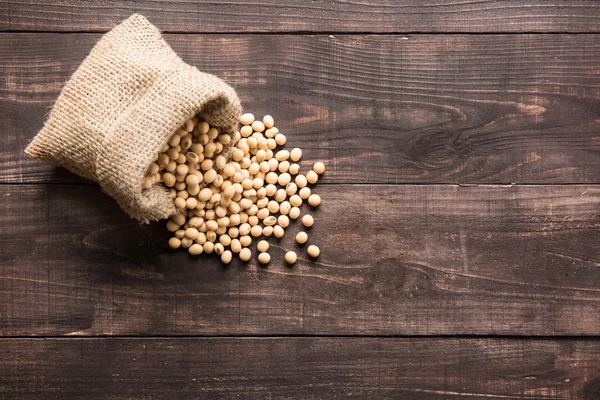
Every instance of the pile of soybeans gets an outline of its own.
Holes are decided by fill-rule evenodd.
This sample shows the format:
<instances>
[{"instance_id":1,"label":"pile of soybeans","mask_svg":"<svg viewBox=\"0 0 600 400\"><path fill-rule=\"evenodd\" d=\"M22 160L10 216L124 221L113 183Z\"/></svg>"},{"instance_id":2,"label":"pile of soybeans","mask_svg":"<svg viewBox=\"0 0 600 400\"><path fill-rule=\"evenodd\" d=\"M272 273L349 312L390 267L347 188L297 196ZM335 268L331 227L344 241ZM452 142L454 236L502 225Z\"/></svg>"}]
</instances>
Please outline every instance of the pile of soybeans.
<instances>
[{"instance_id":1,"label":"pile of soybeans","mask_svg":"<svg viewBox=\"0 0 600 400\"><path fill-rule=\"evenodd\" d=\"M241 129L232 136L220 133L218 129L197 117L193 117L177 130L159 152L149 168L143 183L144 189L160 183L169 188L169 194L179 212L167 222L167 229L175 235L169 239L169 246L174 249L184 247L192 255L215 253L220 256L223 263L228 264L236 253L242 261L249 261L252 255L250 248L253 238L271 237L282 238L291 220L299 219L301 214L300 207L306 199L310 207L318 207L321 201L319 196L312 193L309 184L315 184L325 169L324 163L318 162L304 175L300 173L301 149L295 148L290 151L278 149L286 144L286 138L274 125L274 119L267 114L260 122L250 113L240 116ZM271 260L268 241L264 239L257 242L258 260L261 264L268 264ZM289 264L295 264L298 255L292 250L285 253L285 261ZM302 224L309 229L315 220L309 213L301 217ZM315 244L307 247L307 254L314 258L319 256L320 250ZM296 236L297 243L304 244L308 242L308 234L302 230ZM223 149L231 156L229 161L223 153Z\"/></svg>"}]
</instances>

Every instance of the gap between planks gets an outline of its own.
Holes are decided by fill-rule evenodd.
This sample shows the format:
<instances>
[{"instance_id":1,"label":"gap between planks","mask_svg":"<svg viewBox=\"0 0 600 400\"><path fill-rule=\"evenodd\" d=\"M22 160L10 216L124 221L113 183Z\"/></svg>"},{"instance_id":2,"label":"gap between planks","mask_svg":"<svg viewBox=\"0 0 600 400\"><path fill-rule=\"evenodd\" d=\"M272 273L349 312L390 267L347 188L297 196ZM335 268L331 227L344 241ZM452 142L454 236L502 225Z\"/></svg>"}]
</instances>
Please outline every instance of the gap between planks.
<instances>
[{"instance_id":1,"label":"gap between planks","mask_svg":"<svg viewBox=\"0 0 600 400\"><path fill-rule=\"evenodd\" d=\"M589 187L600 186L600 182L582 183L578 182L570 183L566 182L560 183L551 183L547 182L537 183L484 183L480 184L474 183L424 182L402 183L376 182L371 183L355 182L323 182L319 181L314 187L331 186L358 185L367 186L391 186L395 187L408 186L447 186L452 187L452 186L468 188L475 187L493 187L497 188L506 187L535 187L558 186L574 186ZM33 186L38 185L61 186L92 186L98 184L94 182L0 182L0 186Z\"/></svg>"},{"instance_id":2,"label":"gap between planks","mask_svg":"<svg viewBox=\"0 0 600 400\"><path fill-rule=\"evenodd\" d=\"M194 31L160 30L163 35L201 35L224 36L238 36L242 35L263 36L281 36L285 35L308 36L351 36L414 36L418 35L445 36L484 36L523 35L600 35L600 32L594 31L546 31L542 32L536 31L520 31L516 32L512 31L479 32L461 31L401 31L385 32L365 31L333 31L329 32L323 31L236 31L225 32L205 31ZM0 30L0 34L62 34L66 35L75 34L104 34L109 32L106 30L56 31L48 30Z\"/></svg>"},{"instance_id":3,"label":"gap between planks","mask_svg":"<svg viewBox=\"0 0 600 400\"><path fill-rule=\"evenodd\" d=\"M366 334L362 335L336 334L270 334L236 335L227 334L223 335L133 335L101 335L79 336L66 334L64 335L50 335L38 336L8 335L0 337L0 341L20 339L27 340L111 340L123 339L134 340L164 340L195 339L284 339L305 338L350 339L354 338L375 339L429 339L433 340L440 339L507 340L526 340L549 341L571 340L590 341L595 341L600 340L600 335L559 335L555 336L545 335L508 335L504 334L500 335L455 334L415 335L372 335Z\"/></svg>"}]
</instances>

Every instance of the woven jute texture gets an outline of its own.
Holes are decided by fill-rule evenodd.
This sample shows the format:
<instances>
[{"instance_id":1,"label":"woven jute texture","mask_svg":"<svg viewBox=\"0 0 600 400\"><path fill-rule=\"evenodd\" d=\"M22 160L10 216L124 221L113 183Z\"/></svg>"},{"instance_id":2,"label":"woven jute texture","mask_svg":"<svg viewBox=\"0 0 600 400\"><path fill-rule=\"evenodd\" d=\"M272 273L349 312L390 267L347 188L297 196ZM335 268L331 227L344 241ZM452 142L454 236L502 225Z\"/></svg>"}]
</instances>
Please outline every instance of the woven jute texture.
<instances>
[{"instance_id":1,"label":"woven jute texture","mask_svg":"<svg viewBox=\"0 0 600 400\"><path fill-rule=\"evenodd\" d=\"M149 189L142 188L145 172L160 148L185 121L195 115L199 115L224 133L234 135L241 109L239 100L234 90L219 78L203 72L183 62L163 39L160 32L141 15L133 15L102 37L64 87L44 126L25 151L30 157L53 162L79 175L97 182L103 190L115 199L126 213L144 223L166 218L177 212L163 185L156 185Z\"/></svg>"}]
</instances>

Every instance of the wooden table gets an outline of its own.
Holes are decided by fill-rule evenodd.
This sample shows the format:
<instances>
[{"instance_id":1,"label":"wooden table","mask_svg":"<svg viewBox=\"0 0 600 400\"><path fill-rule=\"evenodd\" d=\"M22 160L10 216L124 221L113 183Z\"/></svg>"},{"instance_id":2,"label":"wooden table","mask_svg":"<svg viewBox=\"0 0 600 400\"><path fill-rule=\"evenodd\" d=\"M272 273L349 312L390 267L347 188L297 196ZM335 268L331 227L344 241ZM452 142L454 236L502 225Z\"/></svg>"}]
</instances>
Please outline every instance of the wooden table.
<instances>
[{"instance_id":1,"label":"wooden table","mask_svg":"<svg viewBox=\"0 0 600 400\"><path fill-rule=\"evenodd\" d=\"M4 0L0 6L0 117L4 124L0 141L0 335L0 399L366 398L439 399L600 399L600 5L593 1L332 1L142 1ZM135 11L146 16L166 33L166 39L185 61L223 77L236 88L247 111L275 116L290 145L304 148L303 168L324 159L329 169L317 190L324 200L311 233L323 251L316 263L303 258L293 269L277 261L267 268L236 262L225 268L213 257L190 258L186 253L166 250L164 224L141 226L126 217L97 186L48 164L27 159L22 152L44 120L61 87L103 33ZM290 247L293 229L281 243L273 243L275 261Z\"/></svg>"}]
</instances>

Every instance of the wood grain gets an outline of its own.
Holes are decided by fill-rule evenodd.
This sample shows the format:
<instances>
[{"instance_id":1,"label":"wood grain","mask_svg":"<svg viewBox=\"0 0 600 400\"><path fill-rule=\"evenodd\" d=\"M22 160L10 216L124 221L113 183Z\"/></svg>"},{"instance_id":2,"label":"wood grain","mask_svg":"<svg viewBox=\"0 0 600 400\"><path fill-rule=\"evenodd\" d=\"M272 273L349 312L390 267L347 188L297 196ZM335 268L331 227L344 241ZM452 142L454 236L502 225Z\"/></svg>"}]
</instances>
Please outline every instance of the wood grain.
<instances>
[{"instance_id":1,"label":"wood grain","mask_svg":"<svg viewBox=\"0 0 600 400\"><path fill-rule=\"evenodd\" d=\"M366 2L319 0L284 1L280 0L262 0L253 2L216 0L208 1L173 1L87 0L83 1L65 0L4 0L0 5L0 30L53 31L107 31L123 19L135 12L143 14L164 31L173 32L346 32L374 32L378 33L407 32L600 32L600 7L592 0L548 1L532 0L506 1L470 1L440 0L425 2L413 0L399 2L392 0L370 0Z\"/></svg>"},{"instance_id":2,"label":"wood grain","mask_svg":"<svg viewBox=\"0 0 600 400\"><path fill-rule=\"evenodd\" d=\"M288 136L290 145L303 148L307 165L318 159L326 160L329 167L327 183L600 183L600 43L598 35L421 35L408 37L388 36L309 36L167 35L167 40L185 61L224 78L236 88L246 109L260 115L271 113ZM0 38L0 67L6 78L0 81L0 118L4 123L4 134L0 136L0 182L82 182L66 172L26 158L22 150L40 128L62 86L100 36L95 34L2 34Z\"/></svg>"},{"instance_id":3,"label":"wood grain","mask_svg":"<svg viewBox=\"0 0 600 400\"><path fill-rule=\"evenodd\" d=\"M600 335L600 188L596 186L565 186L509 187L326 185L316 189L323 199L320 209L313 212L316 222L309 234L309 243L319 244L321 257L313 263L293 240L298 227L294 224L281 242L271 240L272 264L264 269L253 260L248 266L235 261L226 268L212 255L193 259L184 252L166 250L166 231L162 223L145 227L127 219L110 198L91 185L1 185L0 224L5 227L0 234L0 334L4 336L25 335L221 335L303 334L320 335L448 335L475 334L531 335ZM295 248L301 259L293 269L283 265L283 252Z\"/></svg>"},{"instance_id":4,"label":"wood grain","mask_svg":"<svg viewBox=\"0 0 600 400\"><path fill-rule=\"evenodd\" d=\"M62 398L117 399L141 398L180 399L321 399L325 398L390 399L406 398L415 399L573 399L596 400L600 392L600 340L573 340L569 341L520 339L388 338L163 338L67 339L1 339L0 346L3 356L0 360L0 394L3 399L49 399Z\"/></svg>"}]
</instances>

